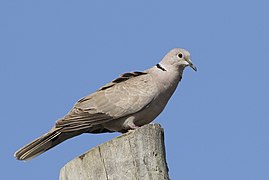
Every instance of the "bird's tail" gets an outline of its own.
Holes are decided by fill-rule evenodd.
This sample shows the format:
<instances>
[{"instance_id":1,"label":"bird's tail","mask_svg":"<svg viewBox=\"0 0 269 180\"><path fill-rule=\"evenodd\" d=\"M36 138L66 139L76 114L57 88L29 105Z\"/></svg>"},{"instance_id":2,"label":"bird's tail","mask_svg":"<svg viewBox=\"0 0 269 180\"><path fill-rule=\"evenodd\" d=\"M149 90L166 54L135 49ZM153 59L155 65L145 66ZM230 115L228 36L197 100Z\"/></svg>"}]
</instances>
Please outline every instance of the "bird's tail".
<instances>
[{"instance_id":1,"label":"bird's tail","mask_svg":"<svg viewBox=\"0 0 269 180\"><path fill-rule=\"evenodd\" d=\"M61 128L52 128L49 132L45 134L33 141L28 144L17 151L14 155L18 160L29 160L41 154L55 146L64 141L70 138L80 134L82 134L78 132L76 133L63 133L61 132Z\"/></svg>"}]
</instances>

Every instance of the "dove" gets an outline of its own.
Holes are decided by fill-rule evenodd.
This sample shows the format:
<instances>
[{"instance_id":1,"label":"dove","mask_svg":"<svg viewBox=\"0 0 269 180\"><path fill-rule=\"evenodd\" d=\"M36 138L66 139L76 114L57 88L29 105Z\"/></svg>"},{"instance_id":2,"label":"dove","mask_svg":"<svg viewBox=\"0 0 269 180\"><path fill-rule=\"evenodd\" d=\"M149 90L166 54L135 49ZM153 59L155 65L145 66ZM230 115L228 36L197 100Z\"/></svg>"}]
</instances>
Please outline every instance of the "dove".
<instances>
[{"instance_id":1,"label":"dove","mask_svg":"<svg viewBox=\"0 0 269 180\"><path fill-rule=\"evenodd\" d=\"M117 132L124 133L138 128L153 121L163 110L182 78L184 68L190 66L195 72L197 69L191 61L190 54L186 49L174 48L166 54L162 60L156 65L144 71L140 72L140 71L125 73L116 79L100 88L96 92L84 97L76 102L73 108L62 118L57 121L50 131L42 136L26 145L13 154L19 160L29 160L41 154L62 142L68 139L83 133L94 133Z\"/></svg>"}]
</instances>

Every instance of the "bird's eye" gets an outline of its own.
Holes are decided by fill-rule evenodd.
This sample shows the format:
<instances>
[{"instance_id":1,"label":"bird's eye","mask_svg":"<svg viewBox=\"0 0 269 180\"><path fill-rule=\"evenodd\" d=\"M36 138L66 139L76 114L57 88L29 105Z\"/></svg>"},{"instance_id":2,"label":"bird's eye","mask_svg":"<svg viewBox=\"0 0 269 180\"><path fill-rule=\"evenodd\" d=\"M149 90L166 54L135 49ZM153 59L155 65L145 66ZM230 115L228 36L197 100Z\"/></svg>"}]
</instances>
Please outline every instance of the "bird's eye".
<instances>
[{"instance_id":1,"label":"bird's eye","mask_svg":"<svg viewBox=\"0 0 269 180\"><path fill-rule=\"evenodd\" d=\"M178 58L181 58L179 59L183 58L183 54L182 53L178 53L180 54L177 54Z\"/></svg>"}]
</instances>

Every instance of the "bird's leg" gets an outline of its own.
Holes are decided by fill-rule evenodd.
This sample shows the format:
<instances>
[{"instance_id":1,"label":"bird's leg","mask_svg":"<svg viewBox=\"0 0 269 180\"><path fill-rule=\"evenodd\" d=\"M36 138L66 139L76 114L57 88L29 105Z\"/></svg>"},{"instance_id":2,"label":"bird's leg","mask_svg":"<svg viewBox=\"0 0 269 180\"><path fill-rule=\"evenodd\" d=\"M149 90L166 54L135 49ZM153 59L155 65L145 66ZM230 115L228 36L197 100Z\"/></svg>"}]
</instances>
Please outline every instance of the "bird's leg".
<instances>
[{"instance_id":1,"label":"bird's leg","mask_svg":"<svg viewBox=\"0 0 269 180\"><path fill-rule=\"evenodd\" d=\"M138 126L133 123L131 124L129 124L129 128L131 128L128 130L135 130L139 128L139 126Z\"/></svg>"},{"instance_id":2,"label":"bird's leg","mask_svg":"<svg viewBox=\"0 0 269 180\"><path fill-rule=\"evenodd\" d=\"M134 131L135 130L139 128L140 127L134 124L135 123L131 123L127 125L129 126L128 131L129 132Z\"/></svg>"},{"instance_id":3,"label":"bird's leg","mask_svg":"<svg viewBox=\"0 0 269 180\"><path fill-rule=\"evenodd\" d=\"M123 133L129 132L135 130L139 128L139 126L137 126L134 122L134 117L128 117L125 121L120 132Z\"/></svg>"},{"instance_id":4,"label":"bird's leg","mask_svg":"<svg viewBox=\"0 0 269 180\"><path fill-rule=\"evenodd\" d=\"M133 123L129 123L131 124L127 124L129 125L125 127L127 128L125 128L118 132L124 133L131 132L139 128L140 127L136 125Z\"/></svg>"}]
</instances>

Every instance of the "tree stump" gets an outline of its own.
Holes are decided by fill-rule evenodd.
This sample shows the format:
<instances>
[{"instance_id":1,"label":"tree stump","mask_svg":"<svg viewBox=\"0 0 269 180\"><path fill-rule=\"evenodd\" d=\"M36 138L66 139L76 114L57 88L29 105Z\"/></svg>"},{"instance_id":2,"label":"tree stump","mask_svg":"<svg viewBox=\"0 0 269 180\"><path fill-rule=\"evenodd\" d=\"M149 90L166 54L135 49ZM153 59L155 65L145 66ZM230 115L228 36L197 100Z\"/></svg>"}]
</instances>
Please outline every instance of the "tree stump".
<instances>
[{"instance_id":1,"label":"tree stump","mask_svg":"<svg viewBox=\"0 0 269 180\"><path fill-rule=\"evenodd\" d=\"M169 180L168 169L165 156L164 134L163 130L159 124L148 124L136 130L126 133L107 142L93 148L84 154L68 162L60 171L60 180Z\"/></svg>"}]
</instances>

